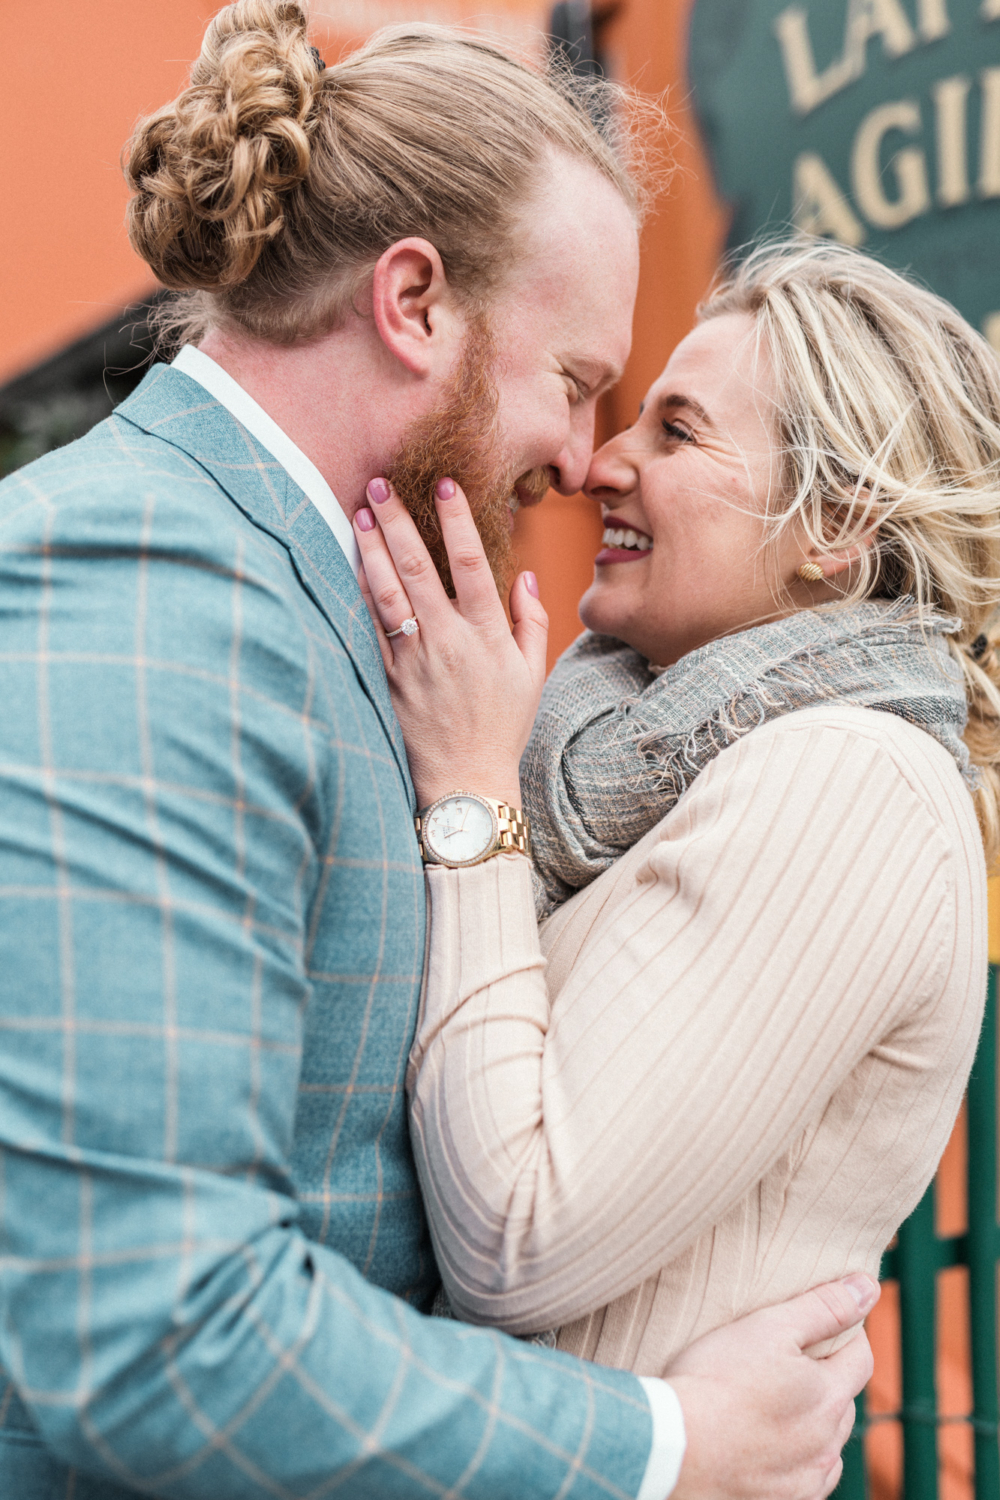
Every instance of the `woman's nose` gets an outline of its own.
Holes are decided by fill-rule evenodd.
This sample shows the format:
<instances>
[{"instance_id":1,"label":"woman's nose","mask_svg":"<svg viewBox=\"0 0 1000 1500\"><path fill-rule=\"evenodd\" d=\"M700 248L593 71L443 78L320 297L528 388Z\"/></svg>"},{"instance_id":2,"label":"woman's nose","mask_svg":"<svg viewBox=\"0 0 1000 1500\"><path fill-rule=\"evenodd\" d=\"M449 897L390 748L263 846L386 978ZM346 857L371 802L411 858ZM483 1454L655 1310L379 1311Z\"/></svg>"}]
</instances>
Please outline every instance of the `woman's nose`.
<instances>
[{"instance_id":1,"label":"woman's nose","mask_svg":"<svg viewBox=\"0 0 1000 1500\"><path fill-rule=\"evenodd\" d=\"M636 467L628 456L625 441L626 433L621 433L604 444L593 456L582 490L588 497L598 501L618 500L635 489L638 479Z\"/></svg>"}]
</instances>

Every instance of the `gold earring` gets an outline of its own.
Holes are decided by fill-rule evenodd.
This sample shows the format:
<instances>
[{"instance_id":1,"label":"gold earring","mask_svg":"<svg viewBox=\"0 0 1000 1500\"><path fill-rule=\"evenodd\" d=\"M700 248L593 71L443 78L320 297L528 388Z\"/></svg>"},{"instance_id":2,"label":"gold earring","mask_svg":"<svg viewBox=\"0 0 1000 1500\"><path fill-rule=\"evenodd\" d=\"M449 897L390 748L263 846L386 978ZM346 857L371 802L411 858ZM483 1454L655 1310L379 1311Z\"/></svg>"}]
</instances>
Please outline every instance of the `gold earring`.
<instances>
[{"instance_id":1,"label":"gold earring","mask_svg":"<svg viewBox=\"0 0 1000 1500\"><path fill-rule=\"evenodd\" d=\"M822 580L824 576L823 571L815 562L805 562L797 570L798 575L803 581L810 582L817 582Z\"/></svg>"}]
</instances>

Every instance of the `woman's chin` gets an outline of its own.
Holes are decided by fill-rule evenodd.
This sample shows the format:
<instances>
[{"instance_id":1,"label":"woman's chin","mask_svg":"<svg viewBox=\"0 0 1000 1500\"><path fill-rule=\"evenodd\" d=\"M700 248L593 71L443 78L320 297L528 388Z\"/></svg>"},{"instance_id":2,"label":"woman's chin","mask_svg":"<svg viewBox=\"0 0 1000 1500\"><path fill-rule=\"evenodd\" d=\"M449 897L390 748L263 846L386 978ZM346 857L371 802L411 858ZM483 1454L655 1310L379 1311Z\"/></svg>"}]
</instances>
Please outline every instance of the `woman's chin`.
<instances>
[{"instance_id":1,"label":"woman's chin","mask_svg":"<svg viewBox=\"0 0 1000 1500\"><path fill-rule=\"evenodd\" d=\"M601 602L599 597L599 585L592 584L582 596L578 609L579 618L587 629L599 633L608 633L603 622L604 612L601 607ZM596 592L598 599L593 598Z\"/></svg>"},{"instance_id":2,"label":"woman's chin","mask_svg":"<svg viewBox=\"0 0 1000 1500\"><path fill-rule=\"evenodd\" d=\"M581 600L579 608L579 616L585 627L592 632L628 641L629 622L627 612L620 608L615 608L615 599L607 597L610 591L603 587L598 579L587 591Z\"/></svg>"},{"instance_id":3,"label":"woman's chin","mask_svg":"<svg viewBox=\"0 0 1000 1500\"><path fill-rule=\"evenodd\" d=\"M679 653L670 654L666 644L659 633L649 630L650 622L640 617L636 612L621 607L622 601L615 601L608 590L603 590L598 580L584 594L579 607L579 616L584 626L596 634L605 635L623 642L648 660L664 665L671 660L676 660Z\"/></svg>"}]
</instances>

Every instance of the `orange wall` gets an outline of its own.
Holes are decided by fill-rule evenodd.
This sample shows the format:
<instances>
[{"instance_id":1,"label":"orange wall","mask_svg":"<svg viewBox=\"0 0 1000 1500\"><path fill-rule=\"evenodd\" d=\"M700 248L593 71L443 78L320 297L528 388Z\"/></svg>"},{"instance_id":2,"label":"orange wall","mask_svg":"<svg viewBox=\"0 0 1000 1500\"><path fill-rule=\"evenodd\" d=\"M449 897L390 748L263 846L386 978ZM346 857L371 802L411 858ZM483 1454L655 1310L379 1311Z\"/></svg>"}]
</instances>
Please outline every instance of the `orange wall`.
<instances>
[{"instance_id":1,"label":"orange wall","mask_svg":"<svg viewBox=\"0 0 1000 1500\"><path fill-rule=\"evenodd\" d=\"M129 247L122 224L126 195L118 157L135 119L177 92L213 6L200 0L49 0L40 4L11 4L4 6L0 58L0 190L4 231L0 241L0 382L83 333L109 320L127 303L151 289L153 278Z\"/></svg>"},{"instance_id":2,"label":"orange wall","mask_svg":"<svg viewBox=\"0 0 1000 1500\"><path fill-rule=\"evenodd\" d=\"M677 132L673 153L677 167L671 185L645 229L642 242L642 268L634 324L633 349L625 377L612 396L614 430L632 421L647 389L661 371L674 345L690 330L698 301L703 297L716 270L727 227L727 216L715 195L709 166L698 140L696 124L687 99L687 31L693 0L628 0L609 30L609 51L616 75L651 94L666 93L671 122Z\"/></svg>"}]
</instances>

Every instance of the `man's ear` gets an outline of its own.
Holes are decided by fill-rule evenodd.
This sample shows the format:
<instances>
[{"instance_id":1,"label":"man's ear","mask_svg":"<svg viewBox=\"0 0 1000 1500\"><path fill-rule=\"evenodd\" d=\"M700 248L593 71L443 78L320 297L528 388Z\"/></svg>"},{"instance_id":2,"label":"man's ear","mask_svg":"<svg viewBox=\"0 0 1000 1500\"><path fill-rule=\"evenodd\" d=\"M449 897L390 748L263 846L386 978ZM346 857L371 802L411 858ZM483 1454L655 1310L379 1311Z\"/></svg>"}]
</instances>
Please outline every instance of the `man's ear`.
<instances>
[{"instance_id":1,"label":"man's ear","mask_svg":"<svg viewBox=\"0 0 1000 1500\"><path fill-rule=\"evenodd\" d=\"M413 375L419 377L450 372L460 346L464 327L438 251L428 240L413 237L397 241L380 257L374 269L372 288L373 318L380 337L387 350Z\"/></svg>"}]
</instances>

